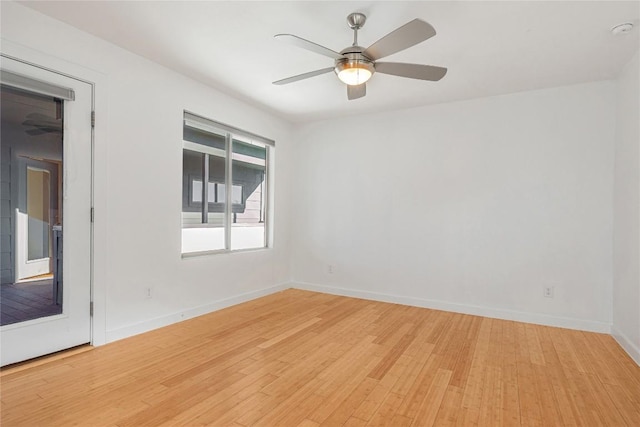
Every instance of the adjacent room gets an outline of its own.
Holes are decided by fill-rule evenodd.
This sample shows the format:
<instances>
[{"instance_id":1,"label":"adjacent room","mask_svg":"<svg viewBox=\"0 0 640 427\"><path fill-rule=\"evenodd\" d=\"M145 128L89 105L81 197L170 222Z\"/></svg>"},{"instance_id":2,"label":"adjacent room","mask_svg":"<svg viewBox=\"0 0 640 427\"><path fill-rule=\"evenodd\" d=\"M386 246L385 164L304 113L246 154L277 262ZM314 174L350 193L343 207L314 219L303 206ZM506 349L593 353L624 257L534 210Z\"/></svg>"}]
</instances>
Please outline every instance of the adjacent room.
<instances>
[{"instance_id":1,"label":"adjacent room","mask_svg":"<svg viewBox=\"0 0 640 427\"><path fill-rule=\"evenodd\" d=\"M5 426L191 425L248 426L640 425L640 4L636 1L4 1L0 2L1 163L0 198L0 422Z\"/></svg>"}]
</instances>

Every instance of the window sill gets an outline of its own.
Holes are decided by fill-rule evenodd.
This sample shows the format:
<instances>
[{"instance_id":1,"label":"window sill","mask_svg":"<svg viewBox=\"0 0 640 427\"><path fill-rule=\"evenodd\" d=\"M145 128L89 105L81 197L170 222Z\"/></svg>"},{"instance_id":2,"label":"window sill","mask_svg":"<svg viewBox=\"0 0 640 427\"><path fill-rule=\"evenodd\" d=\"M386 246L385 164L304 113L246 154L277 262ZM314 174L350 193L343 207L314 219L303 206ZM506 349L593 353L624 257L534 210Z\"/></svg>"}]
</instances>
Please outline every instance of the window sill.
<instances>
[{"instance_id":1,"label":"window sill","mask_svg":"<svg viewBox=\"0 0 640 427\"><path fill-rule=\"evenodd\" d=\"M182 253L181 256L182 259L186 259L199 257L212 255L240 253L255 252L267 251L273 249L270 247L262 247L260 248L254 248L231 250L219 250L203 251L186 253Z\"/></svg>"}]
</instances>

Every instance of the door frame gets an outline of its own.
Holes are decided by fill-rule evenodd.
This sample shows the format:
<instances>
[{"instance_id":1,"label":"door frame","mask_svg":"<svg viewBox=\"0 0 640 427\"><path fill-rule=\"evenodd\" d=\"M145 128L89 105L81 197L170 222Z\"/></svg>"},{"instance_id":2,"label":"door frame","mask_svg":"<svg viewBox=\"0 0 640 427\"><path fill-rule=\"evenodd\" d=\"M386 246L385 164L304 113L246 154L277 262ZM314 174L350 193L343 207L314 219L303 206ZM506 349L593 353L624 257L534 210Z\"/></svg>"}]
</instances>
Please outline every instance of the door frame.
<instances>
[{"instance_id":1,"label":"door frame","mask_svg":"<svg viewBox=\"0 0 640 427\"><path fill-rule=\"evenodd\" d=\"M108 274L107 261L107 235L106 220L107 204L106 200L107 190L107 148L108 108L108 76L95 70L79 65L73 61L78 60L70 56L66 58L53 56L42 52L43 46L30 46L23 43L16 43L4 37L0 37L1 47L1 56L45 70L57 73L91 85L92 93L93 110L97 118L92 133L92 172L91 183L92 205L94 209L94 220L91 226L91 261L90 265L91 275L90 283L91 291L91 300L93 304L93 315L91 319L91 345L96 346L104 345L107 341L106 326L106 286Z\"/></svg>"},{"instance_id":2,"label":"door frame","mask_svg":"<svg viewBox=\"0 0 640 427\"><path fill-rule=\"evenodd\" d=\"M0 362L5 365L23 361L91 342L91 268L92 238L91 234L92 184L92 135L93 85L19 61L2 57L3 83L25 89L29 93L57 93L55 87L72 88L59 96L64 99L63 140L62 153L54 148L47 149L58 137L51 141L26 136L20 126L11 129L15 136L6 135L9 139L5 143L13 145L10 150L12 180L11 187L18 189L20 182L25 186L30 164L35 165L35 159L51 157L63 160L62 196L64 215L62 219L66 251L63 258L64 282L61 313L0 326L2 344ZM28 204L25 192L21 191L12 192L19 197L11 199L12 212L19 221L22 212L26 213ZM25 255L13 253L17 260ZM48 203L43 209L50 210L52 205ZM12 73L17 73L18 78L12 78ZM49 233L48 226L41 231ZM13 233L23 239L22 233Z\"/></svg>"}]
</instances>

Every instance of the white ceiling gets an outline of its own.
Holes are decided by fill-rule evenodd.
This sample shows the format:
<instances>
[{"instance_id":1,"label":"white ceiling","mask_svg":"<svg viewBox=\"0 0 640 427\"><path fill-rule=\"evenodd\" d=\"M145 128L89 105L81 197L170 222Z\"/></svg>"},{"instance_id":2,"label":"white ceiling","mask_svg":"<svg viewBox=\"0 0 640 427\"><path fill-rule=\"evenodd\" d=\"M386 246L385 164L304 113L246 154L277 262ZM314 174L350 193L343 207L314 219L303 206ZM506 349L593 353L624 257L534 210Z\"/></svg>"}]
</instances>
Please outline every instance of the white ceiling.
<instances>
[{"instance_id":1,"label":"white ceiling","mask_svg":"<svg viewBox=\"0 0 640 427\"><path fill-rule=\"evenodd\" d=\"M394 1L378 2L322 1L278 2L97 1L46 2L22 2L30 7L230 94L295 122L299 122L367 112L374 112L614 78L639 47L639 1L468 2ZM423 43L386 58L385 61L422 63L448 67L448 74L439 82L428 82L377 74L370 80L366 98L347 101L345 86L331 73L283 86L272 85L272 81L333 65L331 59L278 41L272 37L279 33L291 33L338 51L352 44L352 32L346 24L346 15L355 11L366 13L368 20L359 34L359 44L366 47L396 28L415 18L421 18L435 27L437 35ZM609 28L624 22L632 22L636 26L631 34L614 37Z\"/></svg>"}]
</instances>

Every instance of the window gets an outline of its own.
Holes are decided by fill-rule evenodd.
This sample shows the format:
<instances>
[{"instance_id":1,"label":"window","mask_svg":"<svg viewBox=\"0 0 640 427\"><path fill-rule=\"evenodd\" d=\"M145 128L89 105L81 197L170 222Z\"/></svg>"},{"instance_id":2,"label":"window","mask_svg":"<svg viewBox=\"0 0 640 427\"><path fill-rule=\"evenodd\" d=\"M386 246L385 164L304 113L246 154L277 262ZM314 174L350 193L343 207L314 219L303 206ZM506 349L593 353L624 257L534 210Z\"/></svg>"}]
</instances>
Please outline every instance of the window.
<instances>
[{"instance_id":1,"label":"window","mask_svg":"<svg viewBox=\"0 0 640 427\"><path fill-rule=\"evenodd\" d=\"M275 145L273 141L185 112L183 133L182 254L191 254L261 248L267 247L267 223L266 216L269 187L268 172L269 156Z\"/></svg>"}]
</instances>

